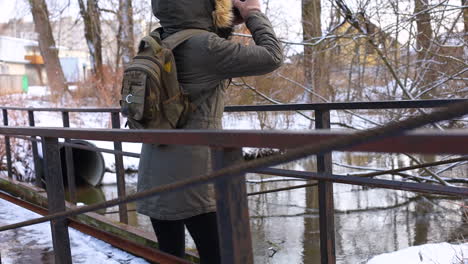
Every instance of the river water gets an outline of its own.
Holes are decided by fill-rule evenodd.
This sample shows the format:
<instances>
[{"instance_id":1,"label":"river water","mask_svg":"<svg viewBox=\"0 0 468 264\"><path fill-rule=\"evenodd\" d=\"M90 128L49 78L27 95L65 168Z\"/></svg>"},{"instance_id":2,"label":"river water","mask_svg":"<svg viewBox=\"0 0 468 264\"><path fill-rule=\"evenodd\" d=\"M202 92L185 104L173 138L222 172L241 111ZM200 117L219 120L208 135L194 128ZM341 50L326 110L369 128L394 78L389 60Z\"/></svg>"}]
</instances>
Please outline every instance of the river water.
<instances>
[{"instance_id":1,"label":"river water","mask_svg":"<svg viewBox=\"0 0 468 264\"><path fill-rule=\"evenodd\" d=\"M424 196L408 192L378 189L339 184L335 184L335 200L336 250L338 263L346 264L365 263L373 256L402 249L412 246L430 243L449 242L459 243L468 237L468 216L463 214L462 207L463 201ZM249 197L249 202L255 259L255 263L267 264L278 263L320 263L318 201L316 188L308 188ZM398 155L334 153L334 160L338 165L334 165L334 174L346 174L359 170L346 168L339 165L343 163L369 167L391 168L395 166L411 165L407 158ZM302 181L275 181L278 177L249 174L248 193L304 184ZM80 197L88 197L82 202L95 202L99 200L117 198L116 184L107 184L98 189L84 189ZM281 168L308 171L315 171L315 157L280 166ZM148 218L131 211L130 224L153 232ZM443 174L464 178L468 177L468 169L466 165ZM127 192L134 192L136 188L136 175L127 175ZM108 208L106 215L117 220L116 208ZM194 247L189 238L187 246ZM131 204L129 210L134 210L135 206Z\"/></svg>"},{"instance_id":2,"label":"river water","mask_svg":"<svg viewBox=\"0 0 468 264\"><path fill-rule=\"evenodd\" d=\"M366 263L372 257L383 253L392 252L412 246L431 243L448 242L458 243L465 242L468 235L468 216L462 213L463 201L418 195L413 193L347 185L335 184L335 203L336 247L337 263L344 264ZM317 189L308 188L249 197L249 204L255 259L255 263L265 264L282 263L320 263L319 236L319 225ZM17 263L46 264L53 263L50 229L47 223L40 225L0 234L0 252L3 256L3 263ZM146 263L141 260L112 248L104 243L100 243L87 236L78 235L71 231L74 263ZM334 173L339 174L351 173L358 170L341 167L342 163L373 167L388 168L411 165L406 157L395 155L334 153ZM107 174L105 184L98 188L81 188L79 194L80 202L89 204L117 197L117 190L113 174ZM277 181L277 177L248 174L248 193L304 184L300 181ZM37 217L32 215L18 214L18 208L0 205L0 225ZM152 232L148 217L134 213L135 205L130 203L130 224ZM315 158L309 158L281 166L280 168L309 171L315 171ZM444 176L452 175L461 178L468 178L468 169L466 165L444 173ZM136 192L136 174L126 175L128 193ZM117 220L116 208L109 208L100 212L110 218ZM193 242L187 237L187 246L194 248ZM100 255L98 262L96 253Z\"/></svg>"}]
</instances>

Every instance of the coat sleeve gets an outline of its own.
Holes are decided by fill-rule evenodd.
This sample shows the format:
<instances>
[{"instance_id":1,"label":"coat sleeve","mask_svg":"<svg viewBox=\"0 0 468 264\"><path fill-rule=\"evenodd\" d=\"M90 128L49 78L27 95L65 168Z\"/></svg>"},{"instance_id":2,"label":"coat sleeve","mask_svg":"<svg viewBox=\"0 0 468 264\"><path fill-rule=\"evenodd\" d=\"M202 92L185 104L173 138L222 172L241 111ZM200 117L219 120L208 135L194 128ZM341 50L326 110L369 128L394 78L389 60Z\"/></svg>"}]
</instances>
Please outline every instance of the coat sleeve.
<instances>
[{"instance_id":1,"label":"coat sleeve","mask_svg":"<svg viewBox=\"0 0 468 264\"><path fill-rule=\"evenodd\" d=\"M277 38L269 20L265 15L260 12L256 12L248 17L246 24L248 28L251 32L256 45L244 45L223 39L213 34L208 38L207 49L208 66L212 74L220 79L224 79L247 76L263 75L272 72L281 66L283 62L283 55L281 45Z\"/></svg>"}]
</instances>

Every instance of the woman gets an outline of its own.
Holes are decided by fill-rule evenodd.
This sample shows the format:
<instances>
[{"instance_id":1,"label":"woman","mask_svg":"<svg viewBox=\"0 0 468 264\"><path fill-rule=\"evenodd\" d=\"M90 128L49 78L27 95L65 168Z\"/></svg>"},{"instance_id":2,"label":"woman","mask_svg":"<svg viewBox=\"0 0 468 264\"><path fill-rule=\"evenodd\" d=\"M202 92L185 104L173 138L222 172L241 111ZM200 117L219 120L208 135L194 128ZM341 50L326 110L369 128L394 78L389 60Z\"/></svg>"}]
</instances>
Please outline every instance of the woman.
<instances>
[{"instance_id":1,"label":"woman","mask_svg":"<svg viewBox=\"0 0 468 264\"><path fill-rule=\"evenodd\" d=\"M221 129L224 109L225 91L231 78L266 74L275 70L283 63L282 51L268 18L261 12L259 0L152 0L153 11L162 26L162 39L184 29L201 29L207 31L196 35L177 47L174 51L177 66L179 82L189 94L192 102L196 102L197 108L191 115L184 129ZM202 263L220 263L215 201L213 188L210 184L170 194L159 196L139 202L137 206L138 212L150 217L162 251L182 258L185 254L185 237L184 226L186 226L194 240ZM153 187L168 184L185 179L208 174L211 170L209 147L177 146L167 146L143 144L139 170L138 191L143 191ZM245 22L257 45L246 46L227 40L232 31L234 24ZM240 12L234 23L234 7Z\"/></svg>"}]
</instances>

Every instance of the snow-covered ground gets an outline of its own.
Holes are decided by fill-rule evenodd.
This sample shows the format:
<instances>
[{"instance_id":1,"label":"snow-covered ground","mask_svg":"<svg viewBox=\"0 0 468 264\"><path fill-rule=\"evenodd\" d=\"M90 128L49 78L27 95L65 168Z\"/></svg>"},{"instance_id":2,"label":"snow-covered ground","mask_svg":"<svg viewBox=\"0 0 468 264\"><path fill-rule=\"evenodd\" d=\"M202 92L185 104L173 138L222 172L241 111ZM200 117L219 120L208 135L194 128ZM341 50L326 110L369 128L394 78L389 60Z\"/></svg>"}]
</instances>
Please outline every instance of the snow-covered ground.
<instances>
[{"instance_id":1,"label":"snow-covered ground","mask_svg":"<svg viewBox=\"0 0 468 264\"><path fill-rule=\"evenodd\" d=\"M11 264L26 263L30 264L41 263L53 263L52 249L53 251L50 224L46 223L3 232L0 233L0 247L1 259L0 263L5 264ZM142 259L115 248L108 244L69 227L73 263L81 263L86 264L90 263L97 264L110 264L114 263L143 264L148 262ZM40 217L40 215L26 210L11 203L0 199L0 225L12 224L21 220L26 220Z\"/></svg>"},{"instance_id":2,"label":"snow-covered ground","mask_svg":"<svg viewBox=\"0 0 468 264\"><path fill-rule=\"evenodd\" d=\"M458 245L454 245L447 243L442 243L440 244L430 244L412 247L395 252L380 255L373 258L366 264L468 264L468 243Z\"/></svg>"}]
</instances>

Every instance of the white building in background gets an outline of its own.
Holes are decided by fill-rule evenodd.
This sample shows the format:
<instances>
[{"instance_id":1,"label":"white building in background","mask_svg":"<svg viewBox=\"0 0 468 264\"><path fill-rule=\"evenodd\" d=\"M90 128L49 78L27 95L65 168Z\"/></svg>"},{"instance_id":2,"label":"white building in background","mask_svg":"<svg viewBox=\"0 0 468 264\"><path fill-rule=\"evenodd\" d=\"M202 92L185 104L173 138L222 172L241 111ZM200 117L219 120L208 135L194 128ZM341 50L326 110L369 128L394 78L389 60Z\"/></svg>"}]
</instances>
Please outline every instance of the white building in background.
<instances>
[{"instance_id":1,"label":"white building in background","mask_svg":"<svg viewBox=\"0 0 468 264\"><path fill-rule=\"evenodd\" d=\"M20 93L27 90L28 86L27 72L28 64L31 64L25 57L28 52L28 47L34 44L34 41L26 40L3 36L0 36L0 95L16 93Z\"/></svg>"},{"instance_id":2,"label":"white building in background","mask_svg":"<svg viewBox=\"0 0 468 264\"><path fill-rule=\"evenodd\" d=\"M51 21L51 25L56 45L61 47L61 52L63 49L90 53L84 35L84 25L82 20L78 17L64 16ZM117 42L117 38L119 23L115 20L107 20L103 19L101 22L103 57L104 64L112 68L116 62L116 56L118 47ZM0 35L32 40L37 41L38 36L35 30L34 22L21 19L13 19L6 23L0 23ZM152 21L138 20L134 20L135 47L137 47L140 40L152 30L157 27L158 23L155 19Z\"/></svg>"},{"instance_id":3,"label":"white building in background","mask_svg":"<svg viewBox=\"0 0 468 264\"><path fill-rule=\"evenodd\" d=\"M37 40L38 36L33 22L20 19L13 19L6 23L0 23L0 77L0 94L4 94L6 90L13 92L22 92L25 82L31 86L42 86L47 84L47 77L45 73L43 57L41 57ZM56 44L59 48L59 57L67 82L74 83L84 80L90 71L92 66L90 62L89 51L84 35L84 26L82 20L72 17L63 17L51 22L52 30ZM103 20L101 24L102 26L102 33L103 57L104 64L112 68L116 63L118 22L111 20ZM141 38L157 26L157 21L151 21L138 20L134 21L135 45L136 48ZM7 89L6 86L14 88ZM24 80L27 75L27 81ZM6 85L9 81L11 84Z\"/></svg>"},{"instance_id":4,"label":"white building in background","mask_svg":"<svg viewBox=\"0 0 468 264\"><path fill-rule=\"evenodd\" d=\"M40 53L37 41L23 39L4 36L0 36L0 94L9 94L14 93L27 92L29 86L40 86L47 85L47 77L45 72L44 61ZM86 51L72 50L65 47L59 47L59 57L67 82L75 83L85 79L87 71L90 69L90 62L89 55Z\"/></svg>"},{"instance_id":5,"label":"white building in background","mask_svg":"<svg viewBox=\"0 0 468 264\"><path fill-rule=\"evenodd\" d=\"M28 40L15 38L4 36L0 36L0 74L17 75L22 75L26 74L26 65L30 62L24 58L28 53L28 47L33 45L37 45L35 41Z\"/></svg>"}]
</instances>

